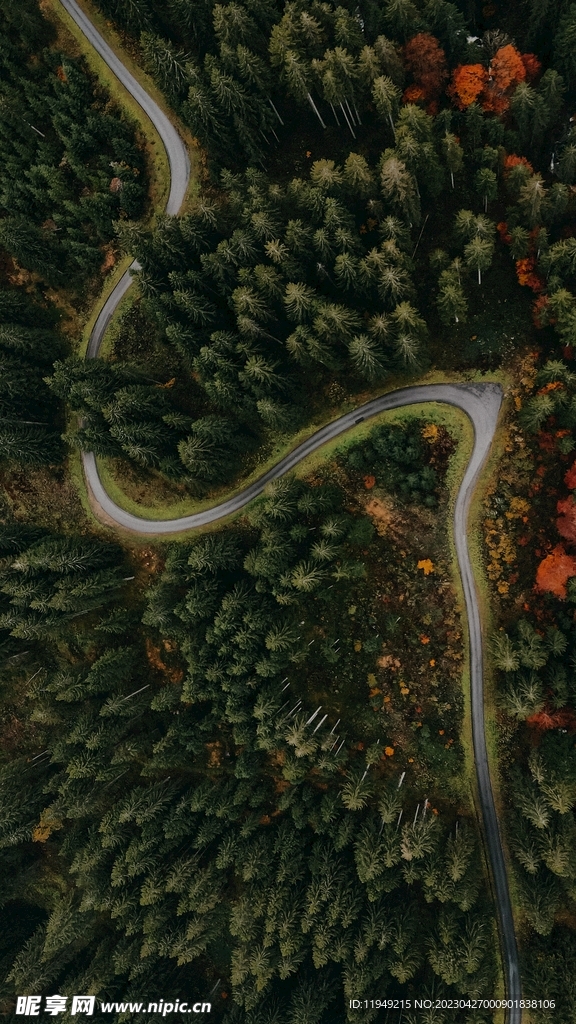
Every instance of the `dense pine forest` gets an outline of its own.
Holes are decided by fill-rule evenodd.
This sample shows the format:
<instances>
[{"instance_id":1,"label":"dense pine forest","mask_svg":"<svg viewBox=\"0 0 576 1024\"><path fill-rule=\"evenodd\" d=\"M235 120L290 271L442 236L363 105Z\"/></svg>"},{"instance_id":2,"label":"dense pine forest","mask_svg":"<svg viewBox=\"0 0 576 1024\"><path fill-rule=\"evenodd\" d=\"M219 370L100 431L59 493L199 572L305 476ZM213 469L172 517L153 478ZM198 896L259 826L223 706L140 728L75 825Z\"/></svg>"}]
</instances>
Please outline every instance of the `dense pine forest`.
<instances>
[{"instance_id":1,"label":"dense pine forest","mask_svg":"<svg viewBox=\"0 0 576 1024\"><path fill-rule=\"evenodd\" d=\"M68 436L72 444L130 464L146 479L159 475L199 495L252 469L259 451L284 440L306 420L306 410L330 407L330 385L355 390L417 375L431 367L497 366L545 315L552 316L572 267L566 227L574 216L575 145L566 112L569 66L564 56L548 68L534 52L523 52L501 29L473 39L462 14L450 3L429 3L419 12L410 3L371 8L359 19L344 7L288 5L283 13L268 7L215 6L212 29L185 22L177 4L159 12L146 5L105 7L140 47L141 57L206 150L206 187L191 213L146 230L132 221L120 221L118 243L141 262L138 373L130 365L134 355L118 337L113 364L106 369L59 363L50 387L82 416L82 427ZM229 140L236 131L238 164L225 166L220 138ZM259 85L244 76L262 65ZM295 164L299 176L285 174Z\"/></svg>"},{"instance_id":2,"label":"dense pine forest","mask_svg":"<svg viewBox=\"0 0 576 1024\"><path fill-rule=\"evenodd\" d=\"M66 285L71 277L77 286L99 270L103 257L101 246L109 242L114 234L113 223L120 217L138 217L143 211L146 195L143 158L131 129L113 108L108 97L82 63L46 46L47 23L37 15L33 24L10 25L2 43L1 64L3 103L0 125L3 153L0 193L2 214L1 245L22 270L36 274L50 286Z\"/></svg>"},{"instance_id":3,"label":"dense pine forest","mask_svg":"<svg viewBox=\"0 0 576 1024\"><path fill-rule=\"evenodd\" d=\"M54 519L27 498L25 482L41 470L48 508L77 470L77 450L94 452L117 483L157 499L215 500L308 428L385 390L427 378L467 381L488 370L506 385L498 467L482 506L483 585L492 610L489 667L493 672L495 766L526 995L557 1000L554 1011L532 1010L531 1020L572 1024L576 1010L575 878L576 432L576 3L515 0L505 5L439 0L363 0L347 3L264 0L99 0L95 8L198 144L200 180L181 217L151 216L146 136L98 80L51 2L0 0L0 660L0 1006L14 1020L16 994L91 993L100 1001L208 1000L222 1024L338 1024L358 1018L350 999L475 998L502 994L496 923L473 788L465 693L466 646L449 536L455 472L463 435L450 417L419 412L366 425L302 472L278 481L231 523L169 543L114 535L83 509ZM82 359L81 334L111 273L126 254L140 261L133 288L109 333L106 359ZM493 1015L465 1008L428 1017L406 1010L402 1021L489 1022ZM362 1009L363 1020L388 1021L385 1009Z\"/></svg>"},{"instance_id":4,"label":"dense pine forest","mask_svg":"<svg viewBox=\"0 0 576 1024\"><path fill-rule=\"evenodd\" d=\"M375 984L383 995L415 990L489 993L494 982L493 922L479 898L483 876L473 821L455 813L444 793L433 793L437 777L457 795L460 749L419 735L423 708L393 694L414 725L402 739L384 696L362 713L356 690L364 662L370 668L387 638L397 653L410 626L398 629L396 615L370 613L376 596L360 555L374 528L369 520L343 511L343 494L333 480L321 485L283 480L250 514L244 526L166 550L164 566L142 609L134 600L133 574L113 545L33 534L21 527L6 532L1 586L6 609L0 619L13 676L27 675L28 742L41 746L40 756L12 758L2 771L3 855L13 881L3 895L6 920L16 913L30 932L7 976L17 988L97 989L111 998L153 998L161 978L171 992L210 991L220 974L220 1008L231 984L236 1006L224 1019L254 1019L280 1002L296 1014L342 1015L342 999ZM43 886L44 864L38 850L48 853L65 888L43 910L25 911L26 895ZM437 700L459 702L458 670L449 685L429 694L428 736L435 717L458 733L459 710L447 715ZM373 545L374 575L393 553L389 539ZM414 766L400 786L395 737ZM331 691L325 713L310 711L312 694ZM332 637L334 620L353 610L352 628ZM387 688L386 656L376 670L381 687ZM430 649L440 657L443 646L438 635ZM438 585L421 574L425 593ZM348 706L339 699L348 684ZM374 725L377 707L385 722Z\"/></svg>"},{"instance_id":5,"label":"dense pine forest","mask_svg":"<svg viewBox=\"0 0 576 1024\"><path fill-rule=\"evenodd\" d=\"M64 424L62 408L44 382L55 360L67 352L61 335L56 290L71 291L71 300L77 304L83 289L99 278L103 264L113 264L114 223L120 218L139 216L145 208L147 189L145 163L132 127L128 125L81 61L46 45L57 34L32 2L17 11L6 2L1 9L0 79L3 87L0 114L1 163L0 174L0 336L2 396L0 415L0 458L27 466L60 462L65 452L61 437Z\"/></svg>"}]
</instances>

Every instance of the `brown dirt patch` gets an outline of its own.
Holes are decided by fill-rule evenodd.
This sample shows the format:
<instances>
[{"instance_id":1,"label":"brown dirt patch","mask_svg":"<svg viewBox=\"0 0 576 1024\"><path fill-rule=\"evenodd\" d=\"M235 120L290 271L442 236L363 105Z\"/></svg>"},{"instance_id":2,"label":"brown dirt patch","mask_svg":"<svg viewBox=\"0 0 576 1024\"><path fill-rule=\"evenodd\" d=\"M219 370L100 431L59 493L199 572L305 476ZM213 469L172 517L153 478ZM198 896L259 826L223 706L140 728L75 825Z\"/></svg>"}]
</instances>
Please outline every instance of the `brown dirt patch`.
<instances>
[{"instance_id":1,"label":"brown dirt patch","mask_svg":"<svg viewBox=\"0 0 576 1024\"><path fill-rule=\"evenodd\" d=\"M403 518L399 513L397 507L389 500L377 497L372 497L365 506L365 510L372 520L379 535L399 539L406 524Z\"/></svg>"},{"instance_id":2,"label":"brown dirt patch","mask_svg":"<svg viewBox=\"0 0 576 1024\"><path fill-rule=\"evenodd\" d=\"M178 667L170 667L162 660L161 653L161 648L154 645L149 638L146 638L146 653L147 659L151 667L164 675L168 682L176 684L181 682L184 674L182 669Z\"/></svg>"}]
</instances>

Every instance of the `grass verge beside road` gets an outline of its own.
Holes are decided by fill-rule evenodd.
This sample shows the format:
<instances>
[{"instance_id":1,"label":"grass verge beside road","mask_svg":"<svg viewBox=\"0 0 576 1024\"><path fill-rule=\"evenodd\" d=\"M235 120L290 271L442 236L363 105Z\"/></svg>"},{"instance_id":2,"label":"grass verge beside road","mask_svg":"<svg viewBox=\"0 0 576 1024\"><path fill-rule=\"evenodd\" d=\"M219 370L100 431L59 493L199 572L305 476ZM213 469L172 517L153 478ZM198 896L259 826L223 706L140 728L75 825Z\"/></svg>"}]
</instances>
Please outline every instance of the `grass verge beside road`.
<instances>
[{"instance_id":1,"label":"grass verge beside road","mask_svg":"<svg viewBox=\"0 0 576 1024\"><path fill-rule=\"evenodd\" d=\"M128 269L132 262L132 257L125 255L116 265L113 271L107 275L103 282L98 298L94 304L92 312L82 329L82 335L76 354L81 357L85 357L92 330L100 311L116 285L123 275ZM106 336L100 350L102 355L106 354Z\"/></svg>"},{"instance_id":2,"label":"grass verge beside road","mask_svg":"<svg viewBox=\"0 0 576 1024\"><path fill-rule=\"evenodd\" d=\"M257 479L317 430L346 413L382 394L407 386L441 383L481 383L486 380L502 381L502 373L483 374L479 372L470 375L465 382L460 375L435 371L427 374L418 381L399 378L391 379L386 387L376 387L348 397L336 407L327 404L316 416L296 433L280 437L262 456L247 475L237 478L232 484L219 488L200 500L186 494L181 497L175 495L173 501L165 496L170 493L170 485L159 478L157 485L152 477L138 476L138 470L123 470L122 463L115 464L108 460L99 460L99 470L102 481L110 497L119 507L140 517L166 520L200 512L233 496ZM320 449L309 458L323 460L334 444L338 446L346 443L345 438L362 438L380 418L375 417L359 425ZM302 465L310 465L307 460Z\"/></svg>"},{"instance_id":3,"label":"grass verge beside road","mask_svg":"<svg viewBox=\"0 0 576 1024\"><path fill-rule=\"evenodd\" d=\"M40 0L43 13L54 23L58 33L58 43L65 49L84 58L89 68L107 89L113 99L133 124L139 141L145 153L149 179L148 212L144 223L152 224L165 205L170 191L170 169L167 154L159 134L145 113L86 39L74 21L58 0ZM190 184L184 210L192 203L199 187L200 157L197 145L190 132L179 122L150 77L129 55L112 26L94 6L84 0L79 0L79 4L88 15L95 26L130 72L150 95L175 126L187 147L191 164ZM103 303L132 261L132 257L124 256L103 281L101 292L94 304L92 313L84 325L82 342L78 354L84 355L90 333Z\"/></svg>"},{"instance_id":4,"label":"grass verge beside road","mask_svg":"<svg viewBox=\"0 0 576 1024\"><path fill-rule=\"evenodd\" d=\"M170 172L167 155L158 133L140 107L118 80L101 57L88 42L72 18L58 0L42 0L42 10L56 25L62 45L82 55L90 69L107 89L112 97L133 123L140 136L146 153L150 181L149 202L152 213L163 206L168 196L170 185ZM102 35L127 66L130 71L142 84L170 117L161 96L151 80L143 71L134 65L119 44L118 38L112 28L90 4L80 3Z\"/></svg>"},{"instance_id":5,"label":"grass verge beside road","mask_svg":"<svg viewBox=\"0 0 576 1024\"><path fill-rule=\"evenodd\" d=\"M145 90L176 128L187 149L190 160L190 178L187 195L181 213L185 213L197 195L201 176L201 154L197 142L188 128L180 121L151 77L133 57L128 48L110 21L106 19L99 9L87 0L77 0L78 5L83 9L102 36L127 69ZM138 123L153 151L150 155L158 171L158 193L151 189L151 218L162 212L169 191L170 179L168 160L164 146L155 128L143 110L116 78L99 55L93 50L78 28L74 26L88 61L91 54L102 69L97 72L119 104L125 107ZM66 13L57 0L46 0L56 6Z\"/></svg>"}]
</instances>

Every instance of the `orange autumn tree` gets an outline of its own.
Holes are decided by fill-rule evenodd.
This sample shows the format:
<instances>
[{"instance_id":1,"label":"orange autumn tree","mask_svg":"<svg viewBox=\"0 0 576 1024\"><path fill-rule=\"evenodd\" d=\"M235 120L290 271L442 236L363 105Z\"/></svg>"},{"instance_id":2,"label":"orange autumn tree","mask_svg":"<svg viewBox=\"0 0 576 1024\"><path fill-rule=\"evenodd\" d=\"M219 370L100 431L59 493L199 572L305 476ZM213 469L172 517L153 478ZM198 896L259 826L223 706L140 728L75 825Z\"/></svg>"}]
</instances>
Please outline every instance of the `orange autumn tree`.
<instances>
[{"instance_id":1,"label":"orange autumn tree","mask_svg":"<svg viewBox=\"0 0 576 1024\"><path fill-rule=\"evenodd\" d=\"M416 103L425 101L426 97L424 89L420 86L416 84L413 84L408 87L405 90L402 98L404 103L416 104Z\"/></svg>"},{"instance_id":2,"label":"orange autumn tree","mask_svg":"<svg viewBox=\"0 0 576 1024\"><path fill-rule=\"evenodd\" d=\"M428 33L423 32L416 35L406 43L403 52L405 65L414 78L414 85L409 86L404 96L405 101L414 102L415 99L423 99L430 103L437 101L441 94L448 77L447 64L445 54L435 37Z\"/></svg>"},{"instance_id":3,"label":"orange autumn tree","mask_svg":"<svg viewBox=\"0 0 576 1024\"><path fill-rule=\"evenodd\" d=\"M478 100L485 111L501 114L508 109L511 95L518 84L526 79L531 80L538 74L541 68L538 59L532 54L522 54L511 44L498 48L487 71L481 64L460 65L454 70L451 83L447 91L458 108L463 110Z\"/></svg>"},{"instance_id":4,"label":"orange autumn tree","mask_svg":"<svg viewBox=\"0 0 576 1024\"><path fill-rule=\"evenodd\" d=\"M521 54L511 43L498 49L491 63L489 70L489 76L497 90L503 93L526 78L526 67Z\"/></svg>"},{"instance_id":5,"label":"orange autumn tree","mask_svg":"<svg viewBox=\"0 0 576 1024\"><path fill-rule=\"evenodd\" d=\"M548 708L526 718L526 724L542 731L559 728L570 728L572 732L576 725L576 718L573 711L566 709L559 711L550 711Z\"/></svg>"},{"instance_id":6,"label":"orange autumn tree","mask_svg":"<svg viewBox=\"0 0 576 1024\"><path fill-rule=\"evenodd\" d=\"M576 576L576 557L567 554L563 545L559 543L539 564L536 577L536 589L542 592L552 593L559 598L565 599L567 595L566 585L569 578Z\"/></svg>"},{"instance_id":7,"label":"orange autumn tree","mask_svg":"<svg viewBox=\"0 0 576 1024\"><path fill-rule=\"evenodd\" d=\"M548 322L546 310L549 303L548 295L539 295L532 305L532 322L537 329L541 329L545 326L545 322Z\"/></svg>"},{"instance_id":8,"label":"orange autumn tree","mask_svg":"<svg viewBox=\"0 0 576 1024\"><path fill-rule=\"evenodd\" d=\"M464 110L477 100L485 88L488 78L488 74L485 68L480 64L460 65L455 68L452 77L451 83L447 90L448 95L452 98L455 104L460 110Z\"/></svg>"},{"instance_id":9,"label":"orange autumn tree","mask_svg":"<svg viewBox=\"0 0 576 1024\"><path fill-rule=\"evenodd\" d=\"M523 156L519 156L512 153L506 155L503 163L504 173L504 177L507 178L514 167L521 166L525 166L530 174L534 174L534 169L531 163Z\"/></svg>"},{"instance_id":10,"label":"orange autumn tree","mask_svg":"<svg viewBox=\"0 0 576 1024\"><path fill-rule=\"evenodd\" d=\"M526 68L520 53L511 43L498 49L492 60L488 72L488 81L482 97L482 105L484 110L500 114L508 109L510 96L517 84L525 80L527 75Z\"/></svg>"},{"instance_id":11,"label":"orange autumn tree","mask_svg":"<svg viewBox=\"0 0 576 1024\"><path fill-rule=\"evenodd\" d=\"M518 284L529 287L535 292L539 292L543 291L546 285L544 280L536 271L537 260L535 256L531 256L515 261Z\"/></svg>"},{"instance_id":12,"label":"orange autumn tree","mask_svg":"<svg viewBox=\"0 0 576 1024\"><path fill-rule=\"evenodd\" d=\"M567 541L576 545L576 506L573 496L569 495L566 499L557 501L557 510L560 514L556 521L556 527L560 535Z\"/></svg>"}]
</instances>

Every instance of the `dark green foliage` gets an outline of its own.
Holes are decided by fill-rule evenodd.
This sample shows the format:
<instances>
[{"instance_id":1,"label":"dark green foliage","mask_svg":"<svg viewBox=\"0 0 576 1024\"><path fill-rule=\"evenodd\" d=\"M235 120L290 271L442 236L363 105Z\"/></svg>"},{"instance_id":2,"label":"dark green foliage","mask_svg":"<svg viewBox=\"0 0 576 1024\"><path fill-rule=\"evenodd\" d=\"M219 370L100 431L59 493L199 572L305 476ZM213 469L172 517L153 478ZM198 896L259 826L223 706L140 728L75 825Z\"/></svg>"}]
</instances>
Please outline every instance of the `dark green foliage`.
<instances>
[{"instance_id":1,"label":"dark green foliage","mask_svg":"<svg viewBox=\"0 0 576 1024\"><path fill-rule=\"evenodd\" d=\"M527 400L521 412L521 424L527 432L535 434L546 425L550 418L554 417L562 431L557 438L556 443L559 451L567 454L575 447L572 433L576 425L576 405L574 401L576 389L576 378L566 363L559 359L551 359L539 371L537 379L540 385L539 392ZM562 289L551 297L550 304L553 311L557 312L556 329L567 345L573 336L576 340L574 317L575 298L566 289ZM555 389L546 390L546 385L556 382L561 386Z\"/></svg>"},{"instance_id":2,"label":"dark green foliage","mask_svg":"<svg viewBox=\"0 0 576 1024\"><path fill-rule=\"evenodd\" d=\"M201 195L192 213L178 219L161 219L152 233L126 220L119 227L121 244L142 263L139 284L157 333L194 374L195 408L177 406L177 416L168 418L159 401L126 421L112 426L103 405L93 410L73 437L82 448L113 456L123 455L174 480L186 481L182 461L193 469L189 480L194 489L230 479L235 458L242 473L251 468L248 449L268 440L270 431L289 432L299 425L309 404L320 400L327 377L339 377L343 384L381 381L391 374L420 372L434 355L447 363L494 365L528 330L529 293L516 288L508 251L494 237L504 193L510 201L506 213L514 259L537 256L552 290L571 272L570 240L560 238L575 209L569 186L576 173L570 136L561 132L566 84L556 69L546 68L540 78L520 83L511 98L509 117L497 118L474 102L464 111L452 109L448 95L439 97L440 110L402 101L401 90L406 83L401 44L417 32L434 32L447 51L449 68L471 61L488 65L499 39L488 36L481 46L466 43L466 23L455 4L432 0L420 10L408 1L357 10L317 3L305 11L297 4L204 4L195 21L179 0L167 4L109 1L103 9L139 38L144 61L206 147L218 191ZM292 158L267 178L262 148L276 130L281 147L295 133L294 104L331 128L309 144L316 157L309 173L286 183ZM238 453L212 459L222 441L197 437L193 421L238 439ZM542 174L523 163L509 171L502 162L510 152L525 153ZM445 256L429 277L430 248L442 238ZM460 206L471 222L457 237L449 229ZM558 181L548 182L551 146L555 140ZM431 480L420 479L404 490L431 492ZM216 173L225 164L242 173Z\"/></svg>"},{"instance_id":3,"label":"dark green foliage","mask_svg":"<svg viewBox=\"0 0 576 1024\"><path fill-rule=\"evenodd\" d=\"M258 432L268 428L284 430L297 425L303 392L311 390L324 372L352 372L360 379L381 380L388 368L413 366L425 359L426 325L411 302L414 293L406 225L394 217L383 218L377 234L373 228L364 241L359 229L366 214L366 197L378 195L373 174L363 157L350 154L343 169L326 160L313 165L309 183L296 178L287 188L277 187L261 172L250 171L244 176L223 175L226 203L199 202L196 212L177 221L165 220L153 234L128 232L124 239L141 262L140 285L163 333L190 366L214 411L229 418L229 432L242 437L236 418ZM358 199L358 175L367 179L364 194Z\"/></svg>"},{"instance_id":4,"label":"dark green foliage","mask_svg":"<svg viewBox=\"0 0 576 1024\"><path fill-rule=\"evenodd\" d=\"M370 381L382 379L388 370L420 367L425 360L426 325L413 304L412 262L406 251L410 244L406 223L393 216L374 219L369 233L362 224L371 205L380 206L374 174L362 156L350 153L342 169L329 160L313 164L309 181L295 179L285 189L273 184L262 172L248 171L244 176L222 175L225 202L199 201L194 215L162 220L154 232L124 230L123 241L142 264L139 280L148 313L155 317L158 330L194 372L195 382L204 394L207 415L199 417L172 400L172 393L146 383L128 386L129 368L117 363L109 367L72 363L58 364L51 385L60 397L88 415L73 441L100 454L127 454L133 461L195 485L222 482L238 470L238 460L268 432L294 429L302 418L306 391L311 397L327 371ZM414 108L413 119L427 134L427 116ZM362 196L358 197L359 178L366 180Z\"/></svg>"},{"instance_id":5,"label":"dark green foliage","mask_svg":"<svg viewBox=\"0 0 576 1024\"><path fill-rule=\"evenodd\" d=\"M133 370L98 360L85 360L77 358L70 358L65 361L54 363L54 374L50 379L50 387L58 397L66 401L78 412L99 411L113 401L116 393L138 379L138 374Z\"/></svg>"},{"instance_id":6,"label":"dark green foliage","mask_svg":"<svg viewBox=\"0 0 576 1024\"><path fill-rule=\"evenodd\" d=\"M357 547L364 548L369 545L375 534L375 528L371 522L366 516L355 520L353 525L346 536L349 543Z\"/></svg>"},{"instance_id":7,"label":"dark green foliage","mask_svg":"<svg viewBox=\"0 0 576 1024\"><path fill-rule=\"evenodd\" d=\"M14 786L18 763L0 781L4 826L23 854L12 901L23 891L33 900L35 874L26 876L25 855L31 834L65 871L67 883L52 900L43 920L24 918L3 987L6 996L28 989L66 991L73 982L105 999L153 999L160 978L173 992L212 988L217 978L230 994L227 1004L214 1001L226 1020L248 1022L282 1004L293 1021L305 1012L320 1024L349 1019L348 1000L358 994L411 995L433 984L435 993L489 995L494 981L489 923L478 901L482 868L474 835L464 822L440 821L422 801L415 778L401 789L384 768L377 747L363 756L354 738L298 705L285 687L307 670L309 632L317 636L320 612L364 570L356 558L359 541L337 489L288 479L277 482L251 510L247 525L167 549L165 567L149 598L145 615L148 661L143 656L140 635L116 606L78 624L75 636L52 647L27 687L41 738L39 769L25 769ZM24 531L12 530L2 586L6 595L16 596L20 576L28 583L19 615L43 600L45 623L57 596L122 571L115 547L50 537L31 540Z\"/></svg>"},{"instance_id":8,"label":"dark green foliage","mask_svg":"<svg viewBox=\"0 0 576 1024\"><path fill-rule=\"evenodd\" d=\"M57 463L61 461L63 453L60 437L57 433L51 433L45 429L32 426L23 426L17 423L11 423L0 420L0 456L6 461L23 465L34 466Z\"/></svg>"},{"instance_id":9,"label":"dark green foliage","mask_svg":"<svg viewBox=\"0 0 576 1024\"><path fill-rule=\"evenodd\" d=\"M16 846L25 839L29 839L32 831L44 802L44 786L46 782L46 767L42 765L34 771L29 767L24 759L15 759L0 768L0 819L2 823L0 835L0 850L5 850ZM22 798L17 804L14 799L14 791L22 777L31 774L22 788ZM12 895L8 886L8 891L2 894L1 905Z\"/></svg>"},{"instance_id":10,"label":"dark green foliage","mask_svg":"<svg viewBox=\"0 0 576 1024\"><path fill-rule=\"evenodd\" d=\"M113 237L113 220L141 215L147 193L143 156L134 140L133 129L111 106L106 95L92 79L80 61L44 48L52 32L35 4L27 2L18 6L22 20L17 27L7 11L8 29L3 35L0 56L3 102L0 118L0 144L3 150L0 171L0 244L24 269L37 273L49 284L60 288L96 275L103 258L101 246Z\"/></svg>"},{"instance_id":11,"label":"dark green foliage","mask_svg":"<svg viewBox=\"0 0 576 1024\"><path fill-rule=\"evenodd\" d=\"M32 302L26 293L0 290L0 389L2 396L0 411L0 459L5 462L32 465L59 462L63 455L63 447L56 429L58 406L43 379L50 362L58 352L61 343L53 330L54 318L46 307Z\"/></svg>"},{"instance_id":12,"label":"dark green foliage","mask_svg":"<svg viewBox=\"0 0 576 1024\"><path fill-rule=\"evenodd\" d=\"M0 997L28 991L92 991L105 998L148 1000L166 993L214 992L215 1012L229 1024L326 1024L355 1019L349 998L494 995L494 943L473 823L455 819L436 779L461 756L438 738L461 714L456 701L421 726L416 743L429 773L425 791L442 809L435 817L410 766L403 787L373 734L365 751L357 717L339 724L286 695L338 679L342 610L349 607L360 650L376 657L382 642L371 617L356 622L354 605L375 533L369 518L352 516L337 488L283 479L233 529L165 550L162 567L142 552L142 567L159 574L148 594L143 624L120 549L90 539L46 535L24 525L0 531L0 641L4 673L19 683L19 718L0 759L0 928ZM555 66L514 92L507 117L450 109L443 94L437 115L400 100L406 82L401 45L420 30L435 33L453 66L488 59L494 39L468 45L468 26L457 5L438 0L349 4L101 0L104 11L139 40L142 57L174 106L208 150L210 168L234 165L188 214L143 231L136 222L145 200L144 165L132 133L79 62L42 48L50 41L38 7L2 2L0 236L7 273L57 289L95 277L117 221L122 245L141 262L142 307L155 322L147 339L134 326L124 355L109 363L64 360L46 308L14 288L0 292L0 455L25 464L59 459L54 396L82 416L72 443L206 489L232 478L257 444L296 428L329 379L352 390L428 365L427 323L449 349L452 337L475 336L482 316L500 338L504 325L486 287L511 260L533 257L549 302L540 313L567 347L575 343L573 215L576 151L572 128L562 128L574 86L573 4L523 4L527 33L556 24ZM526 989L557 997L560 1024L574 1017L574 942L553 918L575 898L574 736L552 728L539 742L519 746L508 832L529 939ZM520 722L573 706L574 639L569 619L561 631L523 621L496 642L504 713ZM348 479L366 475L404 500L435 507L442 478L416 423L377 428L347 454ZM561 455L572 447L574 375L554 360L539 375L539 393L522 410L528 430L549 426ZM169 347L194 380L185 403L175 374L154 371ZM494 249L494 223L506 217L511 247ZM272 166L281 145L281 183L245 164ZM522 164L503 174L503 156L527 154L537 172ZM292 178L295 152L302 168L310 137L311 174ZM400 618L388 615L386 637L391 640Z\"/></svg>"},{"instance_id":13,"label":"dark green foliage","mask_svg":"<svg viewBox=\"0 0 576 1024\"><path fill-rule=\"evenodd\" d=\"M4 550L0 568L0 591L1 599L0 630L6 630L13 636L29 639L41 638L58 629L72 617L85 613L104 604L119 587L122 580L121 570L115 567L119 558L119 550L110 545L69 538L48 536L33 540L26 528L8 527L3 545Z\"/></svg>"},{"instance_id":14,"label":"dark green foliage","mask_svg":"<svg viewBox=\"0 0 576 1024\"><path fill-rule=\"evenodd\" d=\"M405 77L400 48L406 39L420 30L435 33L455 64L466 58L466 22L455 5L444 0L429 0L421 13L409 1L381 6L366 0L357 8L314 2L304 9L299 3L279 4L273 0L245 5L241 3L195 5L193 18L183 0L172 0L167 6L154 0L146 4L101 0L101 7L139 39L144 62L217 165L249 161L263 165L272 148L295 123L293 104L297 105L299 118L310 117L316 126L336 126L335 134L355 137L367 120L370 125L388 114L377 101L374 107L374 82L380 96L382 82L388 82L397 95Z\"/></svg>"},{"instance_id":15,"label":"dark green foliage","mask_svg":"<svg viewBox=\"0 0 576 1024\"><path fill-rule=\"evenodd\" d=\"M574 48L576 41L576 4L572 3L567 6L560 20L555 38L554 61L557 68L566 78L571 88L576 86L576 66L574 52Z\"/></svg>"},{"instance_id":16,"label":"dark green foliage","mask_svg":"<svg viewBox=\"0 0 576 1024\"><path fill-rule=\"evenodd\" d=\"M546 731L529 753L526 766L514 768L509 781L512 808L508 820L509 836L519 880L519 895L527 919L536 933L547 936L553 930L556 914L565 901L574 899L573 880L576 874L576 828L573 817L573 807L576 802L576 763L574 738L564 730ZM505 712L521 723L527 719L550 730L554 725L554 714L574 703L576 692L566 667L574 658L574 637L550 626L544 636L523 618L512 635L500 631L493 639L494 659L503 676L500 699Z\"/></svg>"},{"instance_id":17,"label":"dark green foliage","mask_svg":"<svg viewBox=\"0 0 576 1024\"><path fill-rule=\"evenodd\" d=\"M560 180L548 185L524 163L503 172L504 150L524 152L545 171L549 169L548 148L562 112L564 84L557 72L548 68L536 84L521 83L512 99L509 126L472 103L465 112L443 109L434 117L415 104L399 104L400 58L393 44L379 37L372 45L386 65L386 88L375 90L374 102L394 131L394 148L364 147L340 160L317 159L306 176L281 185L253 167L243 174L222 173L220 196L202 196L193 213L178 220L163 220L152 234L126 224L121 233L122 244L143 264L138 280L158 329L190 367L208 402L202 413L226 417L236 437L248 427L258 443L271 430L287 431L298 425L308 401L314 401L327 376L379 383L391 374L422 371L433 353L445 362L495 364L529 331L529 292L517 288L509 256L541 260L537 270L548 273L551 293L571 272L570 239L559 238L574 211L570 141L563 140L557 163ZM271 52L286 56L288 44L309 50L318 76L328 72L321 59L323 38L347 13L318 10L309 23L299 9L290 7L271 32ZM213 10L218 33L255 33L251 15L237 6ZM429 4L424 16L443 28L456 50L460 19L450 4ZM101 452L119 450L100 421L92 420L80 442ZM510 254L495 238L497 210L485 211L502 202L504 190L511 201L506 213L511 242ZM191 66L183 50L166 64L171 82L183 81ZM457 213L451 179L455 152L458 156L457 177L467 204ZM152 438L140 437L142 452L158 469L162 461ZM431 248L428 232L441 236L453 252ZM411 491L430 491L432 481L421 480ZM440 340L431 347L428 338L436 332ZM213 73L221 66L208 54ZM429 258L438 277L429 278ZM177 473L171 461L163 471ZM350 25L350 40L360 28ZM152 6L151 21L160 16Z\"/></svg>"},{"instance_id":18,"label":"dark green foliage","mask_svg":"<svg viewBox=\"0 0 576 1024\"><path fill-rule=\"evenodd\" d=\"M191 434L179 443L179 454L182 462L192 478L202 483L219 483L233 475L237 471L239 457L249 449L251 439L245 434L240 433L231 420L210 416L195 421L191 427Z\"/></svg>"},{"instance_id":19,"label":"dark green foliage","mask_svg":"<svg viewBox=\"0 0 576 1024\"><path fill-rule=\"evenodd\" d=\"M546 999L555 1001L555 1009L535 1011L535 1020L539 1022L556 1021L560 1024L572 1024L576 1010L576 991L575 987L576 967L576 942L573 930L565 926L556 926L550 935L545 937L533 935L525 950L524 963L527 995L534 1000L542 998L539 993L546 993Z\"/></svg>"},{"instance_id":20,"label":"dark green foliage","mask_svg":"<svg viewBox=\"0 0 576 1024\"><path fill-rule=\"evenodd\" d=\"M37 292L35 298L14 287L0 291L0 459L10 464L35 465L58 463L63 457L61 409L43 380L53 360L62 354L62 343L55 331L57 315L48 308L29 274L22 275L12 261L24 270L40 276L43 284L62 289L97 274L103 259L102 246L113 237L113 220L142 213L146 189L143 156L134 142L132 130L109 104L106 96L87 73L81 62L44 48L51 40L52 30L34 2L19 5L18 19L9 4L2 4L3 32L0 47L0 75L3 99L0 114L0 246L4 252L1 282L18 280Z\"/></svg>"},{"instance_id":21,"label":"dark green foliage","mask_svg":"<svg viewBox=\"0 0 576 1024\"><path fill-rule=\"evenodd\" d=\"M368 440L354 446L347 455L347 463L354 470L367 475L374 475L386 490L398 495L405 500L418 501L429 507L436 507L438 481L436 471L429 463L429 449L422 437L421 426L418 421L411 421L406 425L381 425L372 430Z\"/></svg>"},{"instance_id":22,"label":"dark green foliage","mask_svg":"<svg viewBox=\"0 0 576 1024\"><path fill-rule=\"evenodd\" d=\"M254 445L252 436L228 418L209 416L194 420L173 402L171 390L150 381L132 365L70 358L55 364L53 377L47 379L51 389L73 409L83 415L80 427L69 432L67 439L74 445L101 455L126 456L142 467L159 470L170 478L185 481L197 488L222 482L238 471L238 459Z\"/></svg>"}]
</instances>

